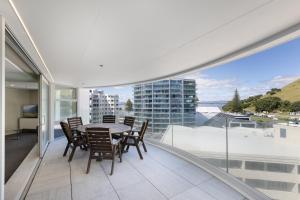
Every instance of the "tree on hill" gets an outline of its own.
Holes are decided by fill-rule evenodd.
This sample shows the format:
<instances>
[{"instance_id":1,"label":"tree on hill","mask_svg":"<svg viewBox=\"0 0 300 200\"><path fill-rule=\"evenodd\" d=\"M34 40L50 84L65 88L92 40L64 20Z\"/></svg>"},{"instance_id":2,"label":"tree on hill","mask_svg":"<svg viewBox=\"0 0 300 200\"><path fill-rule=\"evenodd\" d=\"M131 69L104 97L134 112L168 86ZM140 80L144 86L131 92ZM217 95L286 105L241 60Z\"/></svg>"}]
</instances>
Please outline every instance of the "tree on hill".
<instances>
[{"instance_id":1,"label":"tree on hill","mask_svg":"<svg viewBox=\"0 0 300 200\"><path fill-rule=\"evenodd\" d=\"M284 101L282 101L280 106L279 110L283 112L289 112L291 109L291 102L290 102L286 100Z\"/></svg>"},{"instance_id":2,"label":"tree on hill","mask_svg":"<svg viewBox=\"0 0 300 200\"><path fill-rule=\"evenodd\" d=\"M293 102L290 107L290 111L295 112L300 112L300 101L295 101L297 102Z\"/></svg>"},{"instance_id":3,"label":"tree on hill","mask_svg":"<svg viewBox=\"0 0 300 200\"><path fill-rule=\"evenodd\" d=\"M131 100L129 98L125 104L125 110L129 112L133 110L133 104Z\"/></svg>"},{"instance_id":4,"label":"tree on hill","mask_svg":"<svg viewBox=\"0 0 300 200\"><path fill-rule=\"evenodd\" d=\"M276 93L281 91L282 90L277 88L273 88L265 94L269 95L267 94L272 95L276 94Z\"/></svg>"},{"instance_id":5,"label":"tree on hill","mask_svg":"<svg viewBox=\"0 0 300 200\"><path fill-rule=\"evenodd\" d=\"M242 100L241 101L243 109L247 108L254 105L256 101L262 97L264 95L254 95L256 96L251 96L246 99Z\"/></svg>"},{"instance_id":6,"label":"tree on hill","mask_svg":"<svg viewBox=\"0 0 300 200\"><path fill-rule=\"evenodd\" d=\"M223 106L223 110L226 111L233 112L237 112L235 113L241 112L243 111L242 102L241 102L239 94L237 88L234 93L234 96L232 100L225 105Z\"/></svg>"},{"instance_id":7,"label":"tree on hill","mask_svg":"<svg viewBox=\"0 0 300 200\"><path fill-rule=\"evenodd\" d=\"M280 98L276 97L268 96L270 97L265 97L261 99L257 100L258 101L254 104L256 112L262 112L264 111L271 112L279 108L280 108L281 104L282 104L282 100Z\"/></svg>"}]
</instances>

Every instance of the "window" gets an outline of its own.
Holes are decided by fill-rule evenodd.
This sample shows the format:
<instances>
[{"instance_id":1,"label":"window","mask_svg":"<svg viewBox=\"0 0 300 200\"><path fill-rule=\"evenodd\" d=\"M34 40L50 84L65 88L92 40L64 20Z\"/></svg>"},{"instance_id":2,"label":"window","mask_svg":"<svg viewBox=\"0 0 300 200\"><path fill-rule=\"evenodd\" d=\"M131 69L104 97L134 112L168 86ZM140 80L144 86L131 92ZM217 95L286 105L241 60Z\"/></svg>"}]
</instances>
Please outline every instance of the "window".
<instances>
[{"instance_id":1,"label":"window","mask_svg":"<svg viewBox=\"0 0 300 200\"><path fill-rule=\"evenodd\" d=\"M226 168L226 160L224 159L220 159L208 158L204 158L204 160L213 165L217 167L224 168ZM228 162L229 168L233 168L240 169L242 165L242 161L236 160L229 160L229 164Z\"/></svg>"},{"instance_id":2,"label":"window","mask_svg":"<svg viewBox=\"0 0 300 200\"><path fill-rule=\"evenodd\" d=\"M60 121L65 120L69 117L73 117L76 116L77 112L77 98L76 89L72 88L58 88L57 87L55 96L56 94L55 109L55 120L56 122Z\"/></svg>"},{"instance_id":3,"label":"window","mask_svg":"<svg viewBox=\"0 0 300 200\"><path fill-rule=\"evenodd\" d=\"M284 128L280 128L280 138L286 138L286 129Z\"/></svg>"},{"instance_id":4,"label":"window","mask_svg":"<svg viewBox=\"0 0 300 200\"><path fill-rule=\"evenodd\" d=\"M294 169L294 165L289 164L273 163L256 162L250 161L246 161L245 164L245 169L250 170L266 171L271 172L277 172L288 173L292 173L293 169Z\"/></svg>"},{"instance_id":5,"label":"window","mask_svg":"<svg viewBox=\"0 0 300 200\"><path fill-rule=\"evenodd\" d=\"M258 162L246 161L245 164L245 169L254 170L264 171L264 163L262 162Z\"/></svg>"},{"instance_id":6,"label":"window","mask_svg":"<svg viewBox=\"0 0 300 200\"><path fill-rule=\"evenodd\" d=\"M268 190L285 191L291 192L293 189L295 185L295 183L286 182L276 181L271 181L255 179L247 179L245 180L246 184L247 184L253 187Z\"/></svg>"}]
</instances>

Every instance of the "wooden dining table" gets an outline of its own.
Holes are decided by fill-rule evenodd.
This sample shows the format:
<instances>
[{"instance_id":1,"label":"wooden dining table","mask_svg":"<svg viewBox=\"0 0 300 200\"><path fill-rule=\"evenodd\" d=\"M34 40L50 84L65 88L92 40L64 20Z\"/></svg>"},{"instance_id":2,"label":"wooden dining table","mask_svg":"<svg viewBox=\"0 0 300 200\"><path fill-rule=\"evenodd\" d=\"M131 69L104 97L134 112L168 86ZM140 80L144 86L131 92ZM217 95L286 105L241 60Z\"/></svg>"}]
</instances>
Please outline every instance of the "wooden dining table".
<instances>
[{"instance_id":1,"label":"wooden dining table","mask_svg":"<svg viewBox=\"0 0 300 200\"><path fill-rule=\"evenodd\" d=\"M78 126L77 130L84 134L86 133L86 128L98 128L96 127L103 128L109 128L110 133L113 135L123 135L124 132L128 132L131 131L132 128L130 126L122 124L114 123L92 123L94 124L90 124L82 125Z\"/></svg>"}]
</instances>

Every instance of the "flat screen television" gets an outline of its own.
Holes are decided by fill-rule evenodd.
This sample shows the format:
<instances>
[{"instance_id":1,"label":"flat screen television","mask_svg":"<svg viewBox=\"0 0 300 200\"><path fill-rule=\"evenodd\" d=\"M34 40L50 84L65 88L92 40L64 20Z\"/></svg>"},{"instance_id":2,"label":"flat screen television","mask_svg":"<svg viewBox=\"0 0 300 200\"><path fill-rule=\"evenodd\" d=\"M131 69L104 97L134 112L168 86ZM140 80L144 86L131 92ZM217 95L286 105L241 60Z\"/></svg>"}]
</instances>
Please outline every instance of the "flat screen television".
<instances>
[{"instance_id":1,"label":"flat screen television","mask_svg":"<svg viewBox=\"0 0 300 200\"><path fill-rule=\"evenodd\" d=\"M31 117L33 118L38 116L38 105L33 104L31 105L23 105L22 108L23 117Z\"/></svg>"}]
</instances>

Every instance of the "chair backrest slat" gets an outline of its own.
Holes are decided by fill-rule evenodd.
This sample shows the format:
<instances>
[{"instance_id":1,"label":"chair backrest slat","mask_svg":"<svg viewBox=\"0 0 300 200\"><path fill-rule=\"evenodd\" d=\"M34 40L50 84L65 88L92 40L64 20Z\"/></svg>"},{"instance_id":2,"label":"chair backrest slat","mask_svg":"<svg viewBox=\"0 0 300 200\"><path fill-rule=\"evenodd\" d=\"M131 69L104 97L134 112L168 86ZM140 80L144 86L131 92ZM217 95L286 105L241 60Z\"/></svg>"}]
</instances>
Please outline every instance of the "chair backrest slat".
<instances>
[{"instance_id":1,"label":"chair backrest slat","mask_svg":"<svg viewBox=\"0 0 300 200\"><path fill-rule=\"evenodd\" d=\"M64 122L60 122L61 127L64 133L64 134L66 137L69 143L72 142L72 136L73 138L72 132L68 124Z\"/></svg>"},{"instance_id":2,"label":"chair backrest slat","mask_svg":"<svg viewBox=\"0 0 300 200\"><path fill-rule=\"evenodd\" d=\"M149 120L145 120L147 121L143 122L141 129L139 133L141 139L143 139L144 136L146 132L148 126Z\"/></svg>"},{"instance_id":3,"label":"chair backrest slat","mask_svg":"<svg viewBox=\"0 0 300 200\"><path fill-rule=\"evenodd\" d=\"M115 115L103 115L103 117L102 122L105 123L115 123L116 118Z\"/></svg>"},{"instance_id":4,"label":"chair backrest slat","mask_svg":"<svg viewBox=\"0 0 300 200\"><path fill-rule=\"evenodd\" d=\"M73 129L71 130L78 128L78 126L83 125L81 117L74 117L66 119L68 120L68 122L70 129Z\"/></svg>"},{"instance_id":5,"label":"chair backrest slat","mask_svg":"<svg viewBox=\"0 0 300 200\"><path fill-rule=\"evenodd\" d=\"M112 142L112 138L108 128L87 128L86 130L88 137L88 142L90 146L92 152L93 152L112 153L113 149Z\"/></svg>"},{"instance_id":6,"label":"chair backrest slat","mask_svg":"<svg viewBox=\"0 0 300 200\"><path fill-rule=\"evenodd\" d=\"M124 123L124 125L130 126L132 128L134 124L135 120L135 118L130 116L125 116Z\"/></svg>"}]
</instances>

